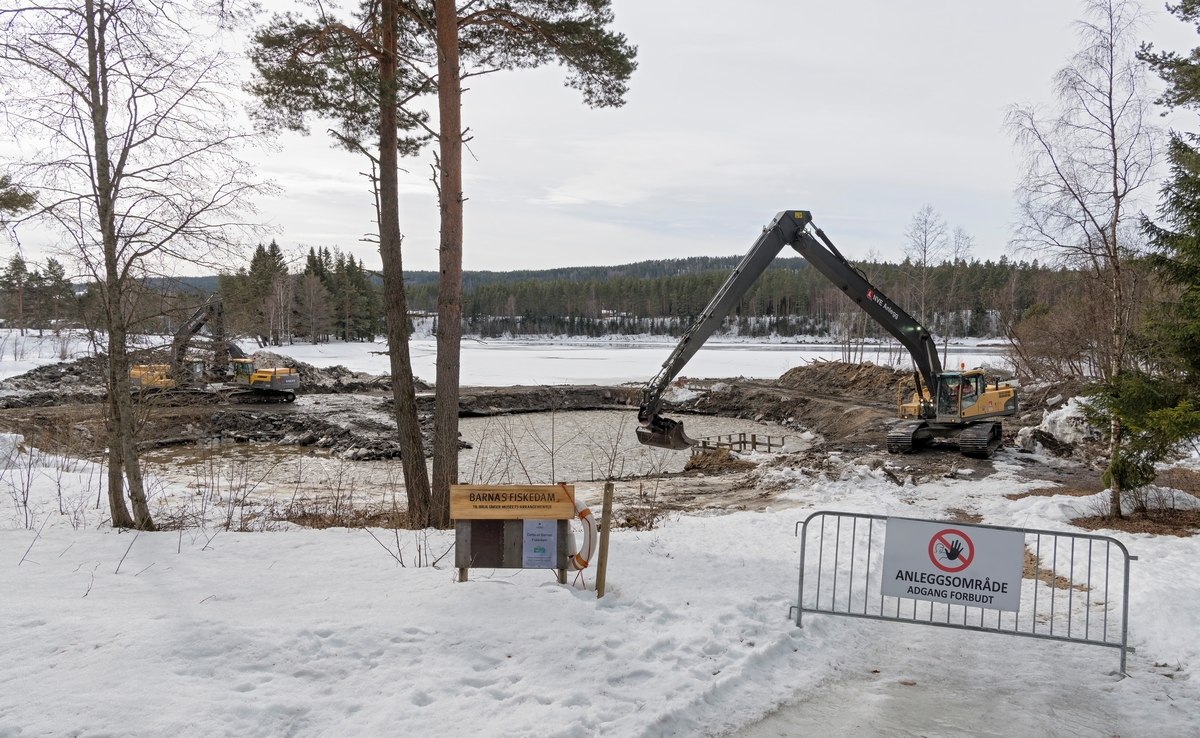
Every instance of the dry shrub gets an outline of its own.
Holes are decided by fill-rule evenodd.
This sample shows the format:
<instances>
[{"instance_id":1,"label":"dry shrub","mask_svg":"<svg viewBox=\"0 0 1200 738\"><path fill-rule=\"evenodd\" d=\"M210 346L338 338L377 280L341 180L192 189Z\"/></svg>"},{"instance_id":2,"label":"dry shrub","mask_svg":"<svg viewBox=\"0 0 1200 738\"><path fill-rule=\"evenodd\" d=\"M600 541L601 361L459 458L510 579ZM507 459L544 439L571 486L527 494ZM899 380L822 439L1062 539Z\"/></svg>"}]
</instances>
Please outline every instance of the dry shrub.
<instances>
[{"instance_id":1,"label":"dry shrub","mask_svg":"<svg viewBox=\"0 0 1200 738\"><path fill-rule=\"evenodd\" d=\"M717 473L743 471L756 468L754 463L733 457L729 448L718 448L713 450L692 455L685 464L685 471L699 471L707 473Z\"/></svg>"},{"instance_id":2,"label":"dry shrub","mask_svg":"<svg viewBox=\"0 0 1200 738\"><path fill-rule=\"evenodd\" d=\"M341 507L318 500L297 500L285 507L279 514L279 518L291 523L314 529L323 529L335 527L352 528L369 528L408 529L416 527L411 524L407 510L403 510L384 504L362 508L353 508Z\"/></svg>"},{"instance_id":3,"label":"dry shrub","mask_svg":"<svg viewBox=\"0 0 1200 738\"><path fill-rule=\"evenodd\" d=\"M1182 468L1172 468L1160 473L1155 480L1155 485L1185 492L1194 496L1200 497L1200 472Z\"/></svg>"},{"instance_id":4,"label":"dry shrub","mask_svg":"<svg viewBox=\"0 0 1200 738\"><path fill-rule=\"evenodd\" d=\"M1127 514L1122 518L1115 519L1105 515L1094 515L1072 519L1070 524L1089 530L1111 529L1131 533L1143 533L1159 535L1172 535L1180 537L1188 537L1200 532L1200 510L1159 509Z\"/></svg>"},{"instance_id":5,"label":"dry shrub","mask_svg":"<svg viewBox=\"0 0 1200 738\"><path fill-rule=\"evenodd\" d=\"M1078 497L1094 495L1103 490L1099 488L1051 487L1045 487L1041 488L1037 488L1018 493L1005 494L1004 497L1010 500L1018 500L1033 496L1045 496L1045 497L1062 495L1067 496L1078 496Z\"/></svg>"}]
</instances>

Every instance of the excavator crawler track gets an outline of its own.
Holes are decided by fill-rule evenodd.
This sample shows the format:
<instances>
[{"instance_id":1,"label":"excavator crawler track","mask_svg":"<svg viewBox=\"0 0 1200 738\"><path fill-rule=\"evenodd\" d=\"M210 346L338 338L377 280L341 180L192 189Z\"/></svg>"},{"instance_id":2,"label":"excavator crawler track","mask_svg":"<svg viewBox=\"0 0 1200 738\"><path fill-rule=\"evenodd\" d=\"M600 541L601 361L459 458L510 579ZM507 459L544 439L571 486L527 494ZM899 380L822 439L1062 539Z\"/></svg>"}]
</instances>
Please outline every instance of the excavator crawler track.
<instances>
[{"instance_id":1,"label":"excavator crawler track","mask_svg":"<svg viewBox=\"0 0 1200 738\"><path fill-rule=\"evenodd\" d=\"M886 442L888 452L893 454L904 453L911 453L917 450L927 442L928 434L921 432L927 428L927 422L922 420L916 420L897 423L888 431Z\"/></svg>"},{"instance_id":2,"label":"excavator crawler track","mask_svg":"<svg viewBox=\"0 0 1200 738\"><path fill-rule=\"evenodd\" d=\"M978 458L989 458L1001 444L1001 424L993 422L982 422L966 426L958 437L958 442L961 453L966 456Z\"/></svg>"}]
</instances>

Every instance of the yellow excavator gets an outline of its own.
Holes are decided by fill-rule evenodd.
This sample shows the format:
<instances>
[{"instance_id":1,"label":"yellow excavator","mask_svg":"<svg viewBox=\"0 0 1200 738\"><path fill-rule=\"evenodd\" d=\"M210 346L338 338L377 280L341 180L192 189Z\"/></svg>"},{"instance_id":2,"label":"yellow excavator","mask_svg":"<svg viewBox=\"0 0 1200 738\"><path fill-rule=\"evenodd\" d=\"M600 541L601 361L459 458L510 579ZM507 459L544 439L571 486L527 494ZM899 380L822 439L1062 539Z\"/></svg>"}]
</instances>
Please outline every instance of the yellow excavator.
<instances>
[{"instance_id":1,"label":"yellow excavator","mask_svg":"<svg viewBox=\"0 0 1200 738\"><path fill-rule=\"evenodd\" d=\"M1017 389L1007 383L986 384L982 370L943 371L934 339L928 330L873 286L863 274L842 256L822 230L813 224L811 211L789 210L778 213L696 321L686 331L660 371L644 388L636 435L642 444L675 450L684 450L697 443L684 434L682 422L661 416L665 393L671 382L785 246L790 246L905 347L913 358L915 390L907 403L898 393L899 421L888 430L886 443L889 453L911 453L935 438L955 439L963 455L987 458L1000 446L1002 430L1000 418L1018 413Z\"/></svg>"},{"instance_id":2,"label":"yellow excavator","mask_svg":"<svg viewBox=\"0 0 1200 738\"><path fill-rule=\"evenodd\" d=\"M300 382L297 369L282 367L256 369L252 358L248 357L236 344L225 340L222 301L219 295L214 294L176 331L172 348L172 364L134 365L130 371L131 384L135 392L147 390L174 390L184 387L192 387L207 378L231 385L235 391L228 395L230 399L243 402L294 401ZM186 356L189 343L207 323L213 338L214 355L212 374L207 374L203 360L188 360Z\"/></svg>"}]
</instances>

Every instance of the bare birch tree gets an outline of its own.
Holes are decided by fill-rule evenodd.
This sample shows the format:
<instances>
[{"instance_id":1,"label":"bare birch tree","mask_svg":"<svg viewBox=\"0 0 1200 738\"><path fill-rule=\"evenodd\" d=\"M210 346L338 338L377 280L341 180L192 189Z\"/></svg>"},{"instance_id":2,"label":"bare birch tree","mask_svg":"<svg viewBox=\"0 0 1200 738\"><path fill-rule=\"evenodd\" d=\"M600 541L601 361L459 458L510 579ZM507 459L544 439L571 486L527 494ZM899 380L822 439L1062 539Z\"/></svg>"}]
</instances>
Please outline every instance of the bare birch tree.
<instances>
[{"instance_id":1,"label":"bare birch tree","mask_svg":"<svg viewBox=\"0 0 1200 738\"><path fill-rule=\"evenodd\" d=\"M206 259L230 247L248 226L248 197L262 189L238 154L247 137L230 126L237 109L227 93L234 81L233 58L224 52L217 10L164 0L72 0L56 5L0 0L0 111L24 150L23 183L38 195L38 205L26 218L38 218L56 231L63 249L96 284L102 299L108 358L108 487L112 526L153 529L135 441L136 420L130 391L128 342L140 281L153 268L168 268L182 260ZM131 517L123 495L126 488L134 511Z\"/></svg>"},{"instance_id":2,"label":"bare birch tree","mask_svg":"<svg viewBox=\"0 0 1200 738\"><path fill-rule=\"evenodd\" d=\"M1145 21L1142 6L1130 0L1086 0L1084 18L1076 23L1081 46L1054 78L1056 104L1046 111L1030 105L1013 105L1008 112L1006 124L1026 158L1025 172L1016 191L1021 216L1012 245L1044 254L1059 264L1081 270L1105 288L1108 332L1107 360L1104 364L1105 378L1110 381L1127 366L1126 346L1131 329L1134 301L1130 293L1128 261L1142 249L1138 225L1139 204L1152 177L1162 133L1149 122L1151 97L1144 65L1135 58L1137 33ZM1115 414L1112 419L1113 454L1120 444L1121 426ZM1112 514L1120 516L1120 488L1113 482Z\"/></svg>"},{"instance_id":3,"label":"bare birch tree","mask_svg":"<svg viewBox=\"0 0 1200 738\"><path fill-rule=\"evenodd\" d=\"M904 252L906 257L917 270L916 286L918 295L919 321L924 325L928 325L927 306L931 270L944 258L948 245L946 223L932 206L928 204L914 215L905 233L906 241Z\"/></svg>"}]
</instances>

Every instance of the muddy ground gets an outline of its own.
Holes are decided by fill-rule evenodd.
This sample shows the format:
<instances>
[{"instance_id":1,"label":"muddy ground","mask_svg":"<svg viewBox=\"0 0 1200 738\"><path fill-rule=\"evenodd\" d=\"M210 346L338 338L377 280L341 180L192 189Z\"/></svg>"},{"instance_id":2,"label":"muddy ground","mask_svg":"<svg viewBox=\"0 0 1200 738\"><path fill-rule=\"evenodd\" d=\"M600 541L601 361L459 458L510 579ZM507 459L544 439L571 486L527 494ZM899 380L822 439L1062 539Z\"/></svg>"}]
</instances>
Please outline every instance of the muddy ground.
<instances>
[{"instance_id":1,"label":"muddy ground","mask_svg":"<svg viewBox=\"0 0 1200 738\"><path fill-rule=\"evenodd\" d=\"M991 462L963 457L952 443L935 444L910 456L889 455L884 444L888 427L896 421L897 390L912 374L866 363L817 362L790 370L777 380L684 380L668 394L667 412L687 424L690 415L771 423L771 433L794 432L788 452L751 464L735 459L695 459L681 472L628 473L621 488L621 508L631 526L643 518L685 510L762 509L775 498L770 469L781 465L817 474L833 473L849 464L865 464L901 484L918 484L942 477L983 478L994 471ZM296 404L227 404L212 398L145 398L139 403L141 447L145 450L184 445L235 443L264 443L296 448L298 452L350 461L398 460L389 379L356 373L341 366L321 369L262 352L256 358L262 365L291 365L300 369L304 389ZM56 447L81 456L101 453L104 435L100 359L46 365L0 384L0 429L24 434L35 445ZM629 433L640 397L640 386L557 386L553 387L463 387L459 412L463 418L598 410L630 412ZM1056 445L1051 450L1076 462L1055 467L1037 463L1031 455L1015 454L1017 461L1028 461L1028 476L1076 488L1099 489L1098 449ZM1081 389L1064 385L1022 390L1020 415L1005 422L1004 445L1016 447L1018 430L1041 422L1044 410ZM417 400L428 449L432 428L433 391L420 385Z\"/></svg>"}]
</instances>

